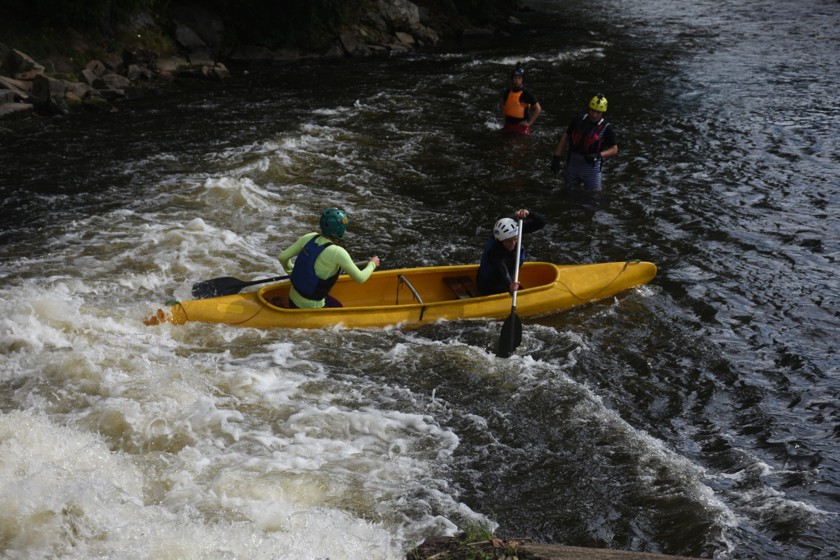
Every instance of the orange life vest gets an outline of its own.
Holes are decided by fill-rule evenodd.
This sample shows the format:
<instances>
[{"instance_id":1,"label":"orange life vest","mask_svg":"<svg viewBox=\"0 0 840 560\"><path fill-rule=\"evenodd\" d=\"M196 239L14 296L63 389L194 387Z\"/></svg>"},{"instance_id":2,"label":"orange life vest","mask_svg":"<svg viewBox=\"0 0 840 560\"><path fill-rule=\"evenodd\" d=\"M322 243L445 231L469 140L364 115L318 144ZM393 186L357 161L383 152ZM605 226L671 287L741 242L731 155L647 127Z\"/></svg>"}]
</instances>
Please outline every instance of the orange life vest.
<instances>
[{"instance_id":1,"label":"orange life vest","mask_svg":"<svg viewBox=\"0 0 840 560\"><path fill-rule=\"evenodd\" d=\"M525 89L523 88L518 91L510 90L508 91L508 95L503 105L503 114L507 117L519 119L525 119L526 109L530 107L530 104L520 102L520 98Z\"/></svg>"}]
</instances>

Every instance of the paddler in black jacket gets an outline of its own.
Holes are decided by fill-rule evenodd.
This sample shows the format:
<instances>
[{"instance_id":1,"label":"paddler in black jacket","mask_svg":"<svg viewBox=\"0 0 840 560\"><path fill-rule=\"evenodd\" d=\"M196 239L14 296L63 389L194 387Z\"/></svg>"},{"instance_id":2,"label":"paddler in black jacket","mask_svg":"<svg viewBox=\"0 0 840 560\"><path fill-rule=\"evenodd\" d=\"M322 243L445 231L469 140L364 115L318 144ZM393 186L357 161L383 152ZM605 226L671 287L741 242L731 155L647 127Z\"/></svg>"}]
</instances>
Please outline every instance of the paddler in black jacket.
<instances>
[{"instance_id":1,"label":"paddler in black jacket","mask_svg":"<svg viewBox=\"0 0 840 560\"><path fill-rule=\"evenodd\" d=\"M516 250L520 251L520 267L525 261L527 256L524 247L517 247L519 219L523 220L523 234L531 233L541 229L547 224L545 218L539 214L525 209L520 209L515 212L514 218L502 218L495 223L493 234L485 244L476 278L476 284L480 295L489 295L508 292L512 293L521 288L520 282L514 282L516 260Z\"/></svg>"}]
</instances>

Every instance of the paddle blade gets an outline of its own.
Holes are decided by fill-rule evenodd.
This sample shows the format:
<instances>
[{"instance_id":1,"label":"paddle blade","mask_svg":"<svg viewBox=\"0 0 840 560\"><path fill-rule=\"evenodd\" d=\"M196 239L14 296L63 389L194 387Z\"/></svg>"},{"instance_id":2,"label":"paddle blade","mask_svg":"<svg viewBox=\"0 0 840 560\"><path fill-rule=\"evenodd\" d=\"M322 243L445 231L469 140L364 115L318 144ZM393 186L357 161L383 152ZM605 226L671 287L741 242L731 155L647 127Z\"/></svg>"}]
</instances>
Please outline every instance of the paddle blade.
<instances>
[{"instance_id":1,"label":"paddle blade","mask_svg":"<svg viewBox=\"0 0 840 560\"><path fill-rule=\"evenodd\" d=\"M192 286L192 296L197 299L203 299L235 294L242 290L248 283L233 277L223 277L215 279L199 282Z\"/></svg>"},{"instance_id":2,"label":"paddle blade","mask_svg":"<svg viewBox=\"0 0 840 560\"><path fill-rule=\"evenodd\" d=\"M513 308L511 314L502 327L497 354L498 357L507 358L516 350L521 343L522 335L522 324L520 319Z\"/></svg>"}]
</instances>

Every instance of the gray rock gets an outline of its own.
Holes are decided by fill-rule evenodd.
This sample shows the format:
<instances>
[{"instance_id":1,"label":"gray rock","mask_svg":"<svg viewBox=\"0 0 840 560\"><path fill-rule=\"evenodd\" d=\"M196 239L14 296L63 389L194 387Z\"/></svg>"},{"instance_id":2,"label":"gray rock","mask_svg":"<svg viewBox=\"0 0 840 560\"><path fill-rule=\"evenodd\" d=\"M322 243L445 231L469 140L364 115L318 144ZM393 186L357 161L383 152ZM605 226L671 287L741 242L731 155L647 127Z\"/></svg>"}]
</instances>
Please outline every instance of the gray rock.
<instances>
[{"instance_id":1,"label":"gray rock","mask_svg":"<svg viewBox=\"0 0 840 560\"><path fill-rule=\"evenodd\" d=\"M185 24L179 23L176 27L175 33L176 41L189 52L203 51L207 51L208 47L198 34Z\"/></svg>"},{"instance_id":2,"label":"gray rock","mask_svg":"<svg viewBox=\"0 0 840 560\"><path fill-rule=\"evenodd\" d=\"M219 54L224 33L224 23L219 17L197 4L185 5L174 7L173 14L176 20L189 27L215 56Z\"/></svg>"},{"instance_id":3,"label":"gray rock","mask_svg":"<svg viewBox=\"0 0 840 560\"><path fill-rule=\"evenodd\" d=\"M414 3L407 0L378 0L378 6L380 14L393 29L408 31L420 24L420 17L419 8Z\"/></svg>"},{"instance_id":4,"label":"gray rock","mask_svg":"<svg viewBox=\"0 0 840 560\"><path fill-rule=\"evenodd\" d=\"M342 47L349 56L355 57L370 56L371 52L366 44L355 36L350 34L342 33L339 38Z\"/></svg>"},{"instance_id":5,"label":"gray rock","mask_svg":"<svg viewBox=\"0 0 840 560\"><path fill-rule=\"evenodd\" d=\"M10 64L11 69L14 74L22 74L33 70L38 73L42 73L45 69L44 66L38 63L33 59L24 53L16 49L12 49L10 56L11 59Z\"/></svg>"},{"instance_id":6,"label":"gray rock","mask_svg":"<svg viewBox=\"0 0 840 560\"><path fill-rule=\"evenodd\" d=\"M187 57L191 65L196 66L215 66L215 61L208 50L198 51L189 53Z\"/></svg>"},{"instance_id":7,"label":"gray rock","mask_svg":"<svg viewBox=\"0 0 840 560\"><path fill-rule=\"evenodd\" d=\"M65 94L67 89L65 81L50 78L43 75L37 75L32 81L32 94L34 99L39 102L47 102L54 97L62 98Z\"/></svg>"},{"instance_id":8,"label":"gray rock","mask_svg":"<svg viewBox=\"0 0 840 560\"><path fill-rule=\"evenodd\" d=\"M0 121L8 121L26 118L34 112L34 105L27 103L6 103L4 104L0 104Z\"/></svg>"}]
</instances>

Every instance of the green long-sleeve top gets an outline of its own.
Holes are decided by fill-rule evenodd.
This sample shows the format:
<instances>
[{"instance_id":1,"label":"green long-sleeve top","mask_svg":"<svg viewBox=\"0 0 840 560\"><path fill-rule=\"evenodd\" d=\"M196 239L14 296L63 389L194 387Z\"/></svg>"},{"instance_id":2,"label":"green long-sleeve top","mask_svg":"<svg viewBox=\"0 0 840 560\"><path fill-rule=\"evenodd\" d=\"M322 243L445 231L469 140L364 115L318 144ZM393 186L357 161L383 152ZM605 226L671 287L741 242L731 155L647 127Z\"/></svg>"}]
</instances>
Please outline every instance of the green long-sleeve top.
<instances>
[{"instance_id":1,"label":"green long-sleeve top","mask_svg":"<svg viewBox=\"0 0 840 560\"><path fill-rule=\"evenodd\" d=\"M315 261L315 275L321 279L327 279L336 274L340 269L347 273L352 279L361 284L368 279L376 267L374 263L370 262L362 269L358 268L347 251L341 246L334 244L324 249ZM301 237L289 247L280 253L279 258L282 267L290 275L293 269L291 259L299 254L307 243L315 237L319 237L315 242L319 245L323 245L332 241L316 232L312 232ZM290 293L290 298L298 308L320 308L325 306L325 300L311 300L302 296L292 286Z\"/></svg>"}]
</instances>

